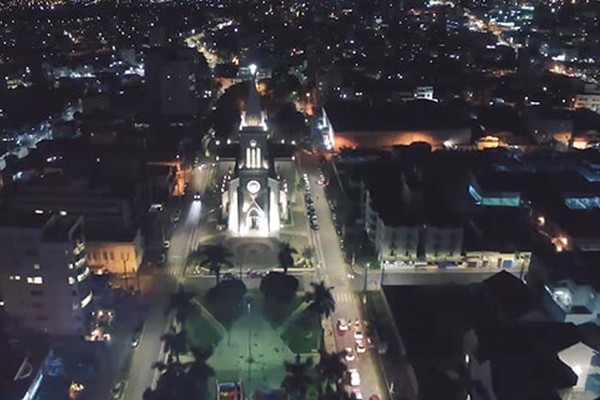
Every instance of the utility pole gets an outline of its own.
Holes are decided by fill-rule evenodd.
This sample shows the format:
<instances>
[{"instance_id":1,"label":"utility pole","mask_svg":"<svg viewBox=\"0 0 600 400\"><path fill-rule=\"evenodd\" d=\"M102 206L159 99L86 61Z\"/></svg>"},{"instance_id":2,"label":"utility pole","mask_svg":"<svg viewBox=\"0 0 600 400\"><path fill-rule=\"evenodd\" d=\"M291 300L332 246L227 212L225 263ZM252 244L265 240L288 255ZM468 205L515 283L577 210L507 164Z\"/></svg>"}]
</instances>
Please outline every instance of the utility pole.
<instances>
[{"instance_id":1,"label":"utility pole","mask_svg":"<svg viewBox=\"0 0 600 400\"><path fill-rule=\"evenodd\" d=\"M253 360L252 359L252 340L251 342L252 334L252 319L249 315L249 319L248 342L248 361L247 359L248 365L248 386L251 387L251 368ZM251 312L251 303L249 299L247 305L248 310L248 314L252 313Z\"/></svg>"},{"instance_id":2,"label":"utility pole","mask_svg":"<svg viewBox=\"0 0 600 400\"><path fill-rule=\"evenodd\" d=\"M128 278L126 264L129 258L129 254L121 252L120 255L120 257L123 263L123 269L125 281L125 288L127 292L129 289L128 282ZM139 287L139 283L138 281L138 285Z\"/></svg>"},{"instance_id":3,"label":"utility pole","mask_svg":"<svg viewBox=\"0 0 600 400\"><path fill-rule=\"evenodd\" d=\"M366 304L367 300L367 294L366 296L367 291L368 275L368 270L370 266L370 264L368 261L366 265L364 268L364 277L363 296L363 304Z\"/></svg>"}]
</instances>

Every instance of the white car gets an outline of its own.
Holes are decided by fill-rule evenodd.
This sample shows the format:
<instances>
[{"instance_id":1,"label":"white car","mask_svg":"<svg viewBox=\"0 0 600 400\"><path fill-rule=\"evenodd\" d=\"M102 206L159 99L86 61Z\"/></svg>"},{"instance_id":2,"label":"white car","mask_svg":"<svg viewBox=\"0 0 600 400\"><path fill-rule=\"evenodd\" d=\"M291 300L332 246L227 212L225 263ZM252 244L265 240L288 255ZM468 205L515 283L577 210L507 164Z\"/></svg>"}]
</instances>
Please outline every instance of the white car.
<instances>
[{"instance_id":1,"label":"white car","mask_svg":"<svg viewBox=\"0 0 600 400\"><path fill-rule=\"evenodd\" d=\"M342 335L349 330L348 320L342 318L337 320L337 328L338 330Z\"/></svg>"},{"instance_id":2,"label":"white car","mask_svg":"<svg viewBox=\"0 0 600 400\"><path fill-rule=\"evenodd\" d=\"M360 390L360 388L354 388L353 391L354 398L357 400L363 400L363 396Z\"/></svg>"},{"instance_id":3,"label":"white car","mask_svg":"<svg viewBox=\"0 0 600 400\"><path fill-rule=\"evenodd\" d=\"M357 330L354 333L354 339L357 340L361 340L365 337L364 336L362 332L363 331Z\"/></svg>"},{"instance_id":4,"label":"white car","mask_svg":"<svg viewBox=\"0 0 600 400\"><path fill-rule=\"evenodd\" d=\"M163 205L158 203L154 203L156 204L151 204L149 208L149 212L152 213L157 213L163 211Z\"/></svg>"},{"instance_id":5,"label":"white car","mask_svg":"<svg viewBox=\"0 0 600 400\"><path fill-rule=\"evenodd\" d=\"M350 347L346 347L345 350L345 360L349 362L354 361L356 356L352 348Z\"/></svg>"},{"instance_id":6,"label":"white car","mask_svg":"<svg viewBox=\"0 0 600 400\"><path fill-rule=\"evenodd\" d=\"M365 344L363 340L356 340L356 352L361 354L366 352L366 349Z\"/></svg>"},{"instance_id":7,"label":"white car","mask_svg":"<svg viewBox=\"0 0 600 400\"><path fill-rule=\"evenodd\" d=\"M354 387L360 386L361 380L360 381L360 376L357 370L358 369L350 369L348 370L350 377L350 385Z\"/></svg>"}]
</instances>

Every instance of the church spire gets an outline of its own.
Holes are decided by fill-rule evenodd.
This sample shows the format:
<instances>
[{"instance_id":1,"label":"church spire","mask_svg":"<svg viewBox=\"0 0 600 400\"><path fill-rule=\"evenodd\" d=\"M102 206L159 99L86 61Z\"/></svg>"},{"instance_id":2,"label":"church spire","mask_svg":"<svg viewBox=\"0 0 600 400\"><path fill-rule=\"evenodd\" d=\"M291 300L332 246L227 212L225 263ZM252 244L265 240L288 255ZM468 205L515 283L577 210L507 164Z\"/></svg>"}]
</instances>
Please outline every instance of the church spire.
<instances>
[{"instance_id":1,"label":"church spire","mask_svg":"<svg viewBox=\"0 0 600 400\"><path fill-rule=\"evenodd\" d=\"M255 127L266 128L264 112L262 110L260 101L260 97L257 90L256 85L254 78L253 77L249 84L249 91L245 110L242 115L242 128L247 127Z\"/></svg>"}]
</instances>

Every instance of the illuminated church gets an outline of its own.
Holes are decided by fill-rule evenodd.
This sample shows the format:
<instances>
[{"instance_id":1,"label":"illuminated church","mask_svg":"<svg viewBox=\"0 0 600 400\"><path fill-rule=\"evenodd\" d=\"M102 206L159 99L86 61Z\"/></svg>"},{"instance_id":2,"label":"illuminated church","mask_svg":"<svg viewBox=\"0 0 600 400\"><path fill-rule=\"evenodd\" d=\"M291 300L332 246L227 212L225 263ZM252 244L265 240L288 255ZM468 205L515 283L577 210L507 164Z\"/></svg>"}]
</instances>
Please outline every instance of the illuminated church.
<instances>
[{"instance_id":1,"label":"illuminated church","mask_svg":"<svg viewBox=\"0 0 600 400\"><path fill-rule=\"evenodd\" d=\"M254 80L250 84L246 109L242 113L242 119L239 131L239 149L235 164L227 189L222 192L222 210L230 233L234 236L253 236L264 237L276 235L283 220L287 219L288 208L287 193L287 185L278 175L278 169L270 151L271 147L266 122L266 116L260 105L260 100Z\"/></svg>"}]
</instances>

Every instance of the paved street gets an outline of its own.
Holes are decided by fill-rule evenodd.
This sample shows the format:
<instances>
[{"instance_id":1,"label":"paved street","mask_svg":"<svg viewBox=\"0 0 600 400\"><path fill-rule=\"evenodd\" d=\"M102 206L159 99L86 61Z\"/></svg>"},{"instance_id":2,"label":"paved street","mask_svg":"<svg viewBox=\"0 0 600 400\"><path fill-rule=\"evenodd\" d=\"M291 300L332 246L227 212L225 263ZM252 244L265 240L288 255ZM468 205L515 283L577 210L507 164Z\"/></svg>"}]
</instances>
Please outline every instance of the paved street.
<instances>
[{"instance_id":1,"label":"paved street","mask_svg":"<svg viewBox=\"0 0 600 400\"><path fill-rule=\"evenodd\" d=\"M199 192L203 194L209 189L214 175L214 168L209 165L195 169L192 173L189 194L183 199L181 209L181 219L175 224L170 240L171 244L167 254L167 261L165 266L144 272L153 276L150 280L141 279L147 284L142 285L143 296L148 305L148 315L140 341L139 346L135 349L132 360L128 384L123 397L126 400L141 400L145 389L150 386L155 375L155 371L151 369L152 364L159 359L161 351L161 344L160 337L167 327L167 317L164 312L168 299L169 294L175 291L178 282L183 282L185 263L190 251L198 245L205 233L201 221L207 218L210 214L210 210L206 208L202 200L192 200L193 193ZM194 284L195 290L213 283L207 281Z\"/></svg>"},{"instance_id":2,"label":"paved street","mask_svg":"<svg viewBox=\"0 0 600 400\"><path fill-rule=\"evenodd\" d=\"M333 291L336 302L336 310L332 317L333 324L339 318L368 320L368 316L364 315L361 293L363 280L355 276L345 262L340 247L339 238L335 230L329 207L323 187L316 184L319 174L318 163L313 161L303 166L310 176L312 191L319 222L320 230L312 233L318 263L316 274L328 284L334 287ZM356 360L348 363L350 368L357 368L360 374L361 380L360 391L366 399L373 394L377 394L382 398L386 398L388 392L383 381L379 365L378 355L373 350L357 355ZM356 347L351 333L342 336L336 335L337 351L342 351L347 347ZM412 399L411 393L403 393L411 386L407 384L395 390Z\"/></svg>"}]
</instances>

